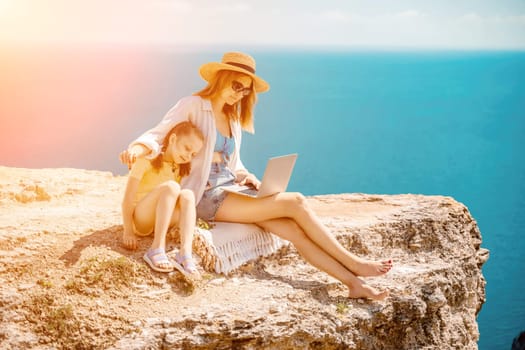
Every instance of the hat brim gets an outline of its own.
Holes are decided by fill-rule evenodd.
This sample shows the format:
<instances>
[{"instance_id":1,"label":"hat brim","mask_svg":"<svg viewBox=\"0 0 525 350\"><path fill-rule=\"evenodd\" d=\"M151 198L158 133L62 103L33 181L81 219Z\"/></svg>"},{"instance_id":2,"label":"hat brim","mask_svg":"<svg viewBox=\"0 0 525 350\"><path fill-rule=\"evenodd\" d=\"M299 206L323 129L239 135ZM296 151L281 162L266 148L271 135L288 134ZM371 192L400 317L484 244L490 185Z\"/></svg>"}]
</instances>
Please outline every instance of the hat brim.
<instances>
[{"instance_id":1,"label":"hat brim","mask_svg":"<svg viewBox=\"0 0 525 350\"><path fill-rule=\"evenodd\" d=\"M215 75L219 70L226 70L239 72L247 75L251 77L253 81L255 90L258 93L267 92L270 88L269 84L264 80L256 75L250 72L245 69L231 65L223 63L215 62L211 62L202 65L199 70L201 77L205 80L209 82Z\"/></svg>"}]
</instances>

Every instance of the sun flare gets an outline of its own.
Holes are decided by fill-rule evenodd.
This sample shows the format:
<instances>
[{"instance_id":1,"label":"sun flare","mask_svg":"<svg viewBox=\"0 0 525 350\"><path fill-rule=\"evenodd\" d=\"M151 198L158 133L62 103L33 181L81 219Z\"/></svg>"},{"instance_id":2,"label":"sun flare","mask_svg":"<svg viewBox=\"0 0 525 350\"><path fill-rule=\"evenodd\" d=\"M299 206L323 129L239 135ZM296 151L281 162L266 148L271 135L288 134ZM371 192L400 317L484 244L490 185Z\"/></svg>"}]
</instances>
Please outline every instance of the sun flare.
<instances>
[{"instance_id":1,"label":"sun flare","mask_svg":"<svg viewBox=\"0 0 525 350\"><path fill-rule=\"evenodd\" d=\"M8 12L8 11L11 6L13 2L12 0L0 0L0 16L3 16L4 14L4 13Z\"/></svg>"}]
</instances>

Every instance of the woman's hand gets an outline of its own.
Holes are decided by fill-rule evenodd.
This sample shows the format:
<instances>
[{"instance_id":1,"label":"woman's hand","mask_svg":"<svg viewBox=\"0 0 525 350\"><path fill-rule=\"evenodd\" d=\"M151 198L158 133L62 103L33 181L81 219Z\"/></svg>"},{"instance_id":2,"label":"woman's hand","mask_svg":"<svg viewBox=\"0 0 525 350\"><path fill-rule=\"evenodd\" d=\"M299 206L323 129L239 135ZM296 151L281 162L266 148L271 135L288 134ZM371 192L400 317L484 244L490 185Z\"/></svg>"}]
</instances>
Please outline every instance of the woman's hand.
<instances>
[{"instance_id":1,"label":"woman's hand","mask_svg":"<svg viewBox=\"0 0 525 350\"><path fill-rule=\"evenodd\" d=\"M240 186L245 185L251 186L253 187L257 190L259 190L260 184L261 182L257 179L255 175L250 173L244 172L237 174L236 182L238 182Z\"/></svg>"},{"instance_id":2,"label":"woman's hand","mask_svg":"<svg viewBox=\"0 0 525 350\"><path fill-rule=\"evenodd\" d=\"M137 158L142 157L148 154L149 153L147 148L139 144L135 144L130 148L120 153L119 158L121 162L122 163L127 165L129 170L130 169Z\"/></svg>"}]
</instances>

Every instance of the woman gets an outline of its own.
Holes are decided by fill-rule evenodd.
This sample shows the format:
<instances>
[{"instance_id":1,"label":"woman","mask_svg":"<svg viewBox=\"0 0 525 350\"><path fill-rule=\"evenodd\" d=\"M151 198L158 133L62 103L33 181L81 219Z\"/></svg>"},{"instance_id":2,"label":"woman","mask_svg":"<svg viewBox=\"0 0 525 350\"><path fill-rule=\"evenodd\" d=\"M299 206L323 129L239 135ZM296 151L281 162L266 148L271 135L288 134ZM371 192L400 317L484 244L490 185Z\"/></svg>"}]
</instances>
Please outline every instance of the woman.
<instances>
[{"instance_id":1,"label":"woman","mask_svg":"<svg viewBox=\"0 0 525 350\"><path fill-rule=\"evenodd\" d=\"M224 191L221 186L235 183L252 186L257 191L261 182L244 167L240 159L241 134L243 130L253 133L253 109L258 94L269 90L269 84L255 74L255 60L245 53L230 52L223 55L222 62L211 62L200 67L200 76L209 83L206 87L192 96L181 99L166 115L158 125L141 136L125 151L120 154L121 161L129 166L140 156L155 157L159 150L159 144L172 126L188 119L201 130L205 138L205 144L202 152L194 158L190 175L181 182L182 187L193 190L197 204L197 215L206 220L256 224L265 230L293 243L297 250L308 262L336 278L348 287L350 298L384 299L389 293L368 286L356 276L377 276L388 272L392 266L392 261L372 261L359 258L342 247L308 206L304 196L299 193L281 193L263 198L251 198Z\"/></svg>"}]
</instances>

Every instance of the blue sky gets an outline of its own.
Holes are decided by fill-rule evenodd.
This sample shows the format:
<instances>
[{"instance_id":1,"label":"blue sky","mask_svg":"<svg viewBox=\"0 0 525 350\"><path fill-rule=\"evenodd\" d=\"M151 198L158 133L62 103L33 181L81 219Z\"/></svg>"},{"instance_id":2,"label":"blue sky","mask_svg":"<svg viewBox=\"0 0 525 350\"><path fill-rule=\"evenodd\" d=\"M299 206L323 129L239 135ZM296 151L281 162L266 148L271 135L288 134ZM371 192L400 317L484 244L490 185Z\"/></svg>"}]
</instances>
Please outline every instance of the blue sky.
<instances>
[{"instance_id":1,"label":"blue sky","mask_svg":"<svg viewBox=\"0 0 525 350\"><path fill-rule=\"evenodd\" d=\"M94 44L167 45L219 45L224 44L302 46L456 48L525 49L525 0L446 0L442 1L390 0L353 0L293 1L178 0L0 0L0 42L15 43L41 43L89 45Z\"/></svg>"}]
</instances>

